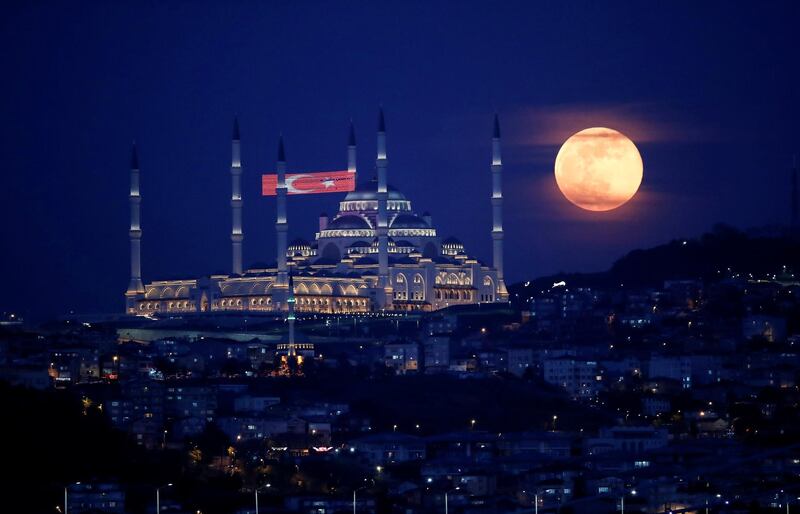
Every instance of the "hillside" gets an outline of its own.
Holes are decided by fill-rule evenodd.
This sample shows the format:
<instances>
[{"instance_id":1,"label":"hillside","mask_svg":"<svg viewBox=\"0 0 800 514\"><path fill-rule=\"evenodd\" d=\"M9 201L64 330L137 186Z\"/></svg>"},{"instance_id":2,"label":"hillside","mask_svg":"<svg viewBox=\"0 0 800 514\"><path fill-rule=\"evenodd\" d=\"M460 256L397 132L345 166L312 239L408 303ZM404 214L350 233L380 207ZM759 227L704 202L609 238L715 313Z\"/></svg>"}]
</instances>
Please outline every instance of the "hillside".
<instances>
[{"instance_id":1,"label":"hillside","mask_svg":"<svg viewBox=\"0 0 800 514\"><path fill-rule=\"evenodd\" d=\"M627 287L656 287L671 279L692 279L713 280L720 279L739 273L751 273L756 277L782 273L784 268L788 274L793 270L800 270L800 238L791 235L785 230L763 230L744 232L725 225L717 225L709 232L696 239L675 240L652 248L634 250L616 261L608 271L593 273L560 273L532 280L531 286L540 289L549 288L553 283L564 281L571 287L586 287L605 288L623 284ZM524 284L518 283L510 287L510 293L517 293L524 289Z\"/></svg>"}]
</instances>

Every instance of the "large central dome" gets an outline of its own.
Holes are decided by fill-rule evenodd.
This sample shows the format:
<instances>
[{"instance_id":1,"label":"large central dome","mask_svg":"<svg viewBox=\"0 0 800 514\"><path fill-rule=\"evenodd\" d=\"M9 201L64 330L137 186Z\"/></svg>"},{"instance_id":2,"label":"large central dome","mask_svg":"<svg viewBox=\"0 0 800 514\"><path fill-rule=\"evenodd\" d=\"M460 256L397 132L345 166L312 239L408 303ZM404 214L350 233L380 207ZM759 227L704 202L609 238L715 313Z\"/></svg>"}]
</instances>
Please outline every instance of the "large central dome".
<instances>
[{"instance_id":1,"label":"large central dome","mask_svg":"<svg viewBox=\"0 0 800 514\"><path fill-rule=\"evenodd\" d=\"M363 184L355 190L348 193L344 200L345 202L352 201L377 201L377 179L373 177L367 184ZM403 201L407 199L403 194L391 185L387 185L388 193L388 200L399 200Z\"/></svg>"},{"instance_id":2,"label":"large central dome","mask_svg":"<svg viewBox=\"0 0 800 514\"><path fill-rule=\"evenodd\" d=\"M369 219L372 226L376 226L377 220L378 204L377 179L373 179L363 184L353 191L348 193L340 203L339 216L347 214L355 214ZM391 219L392 213L411 212L411 202L407 199L405 195L390 185L387 185L387 209Z\"/></svg>"}]
</instances>

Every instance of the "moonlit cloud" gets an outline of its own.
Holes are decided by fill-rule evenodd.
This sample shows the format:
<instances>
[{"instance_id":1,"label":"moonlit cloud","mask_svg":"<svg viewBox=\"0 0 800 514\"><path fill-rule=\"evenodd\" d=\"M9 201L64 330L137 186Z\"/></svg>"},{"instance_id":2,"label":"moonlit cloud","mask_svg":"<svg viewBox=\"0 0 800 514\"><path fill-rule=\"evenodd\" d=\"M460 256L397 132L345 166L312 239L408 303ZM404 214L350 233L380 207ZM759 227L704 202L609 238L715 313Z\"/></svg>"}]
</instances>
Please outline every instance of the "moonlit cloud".
<instances>
[{"instance_id":1,"label":"moonlit cloud","mask_svg":"<svg viewBox=\"0 0 800 514\"><path fill-rule=\"evenodd\" d=\"M616 104L564 104L552 106L525 107L512 119L517 128L513 133L517 135L509 142L526 147L542 147L559 146L574 133L589 127L608 127L623 133L637 144L646 143L695 143L718 139L716 131L689 121L680 119L671 111L651 103L620 103Z\"/></svg>"}]
</instances>

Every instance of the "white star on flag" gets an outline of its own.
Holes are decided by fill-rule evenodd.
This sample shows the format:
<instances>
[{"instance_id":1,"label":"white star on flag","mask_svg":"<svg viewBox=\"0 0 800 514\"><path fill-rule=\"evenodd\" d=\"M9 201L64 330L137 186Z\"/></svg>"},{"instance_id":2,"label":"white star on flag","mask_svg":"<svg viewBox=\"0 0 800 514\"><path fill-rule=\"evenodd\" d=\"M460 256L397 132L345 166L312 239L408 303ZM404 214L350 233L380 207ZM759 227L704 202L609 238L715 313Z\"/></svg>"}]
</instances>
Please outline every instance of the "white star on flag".
<instances>
[{"instance_id":1,"label":"white star on flag","mask_svg":"<svg viewBox=\"0 0 800 514\"><path fill-rule=\"evenodd\" d=\"M326 179L322 181L322 185L327 188L332 187L336 184L335 183L334 180L330 179Z\"/></svg>"}]
</instances>

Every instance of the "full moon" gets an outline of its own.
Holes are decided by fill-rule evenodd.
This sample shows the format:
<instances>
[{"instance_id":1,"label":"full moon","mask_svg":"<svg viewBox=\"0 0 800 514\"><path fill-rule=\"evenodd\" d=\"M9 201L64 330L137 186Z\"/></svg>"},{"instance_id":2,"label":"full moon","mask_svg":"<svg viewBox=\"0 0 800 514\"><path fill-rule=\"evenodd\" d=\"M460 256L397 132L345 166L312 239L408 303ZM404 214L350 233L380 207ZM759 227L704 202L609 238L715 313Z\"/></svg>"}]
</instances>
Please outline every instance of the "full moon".
<instances>
[{"instance_id":1,"label":"full moon","mask_svg":"<svg viewBox=\"0 0 800 514\"><path fill-rule=\"evenodd\" d=\"M602 127L594 127L579 131L566 140L558 152L555 162L555 176L558 187L568 200L581 208L592 211L608 211L623 205L635 195L641 183L643 175L643 162L635 145L628 137L615 130Z\"/></svg>"}]
</instances>

